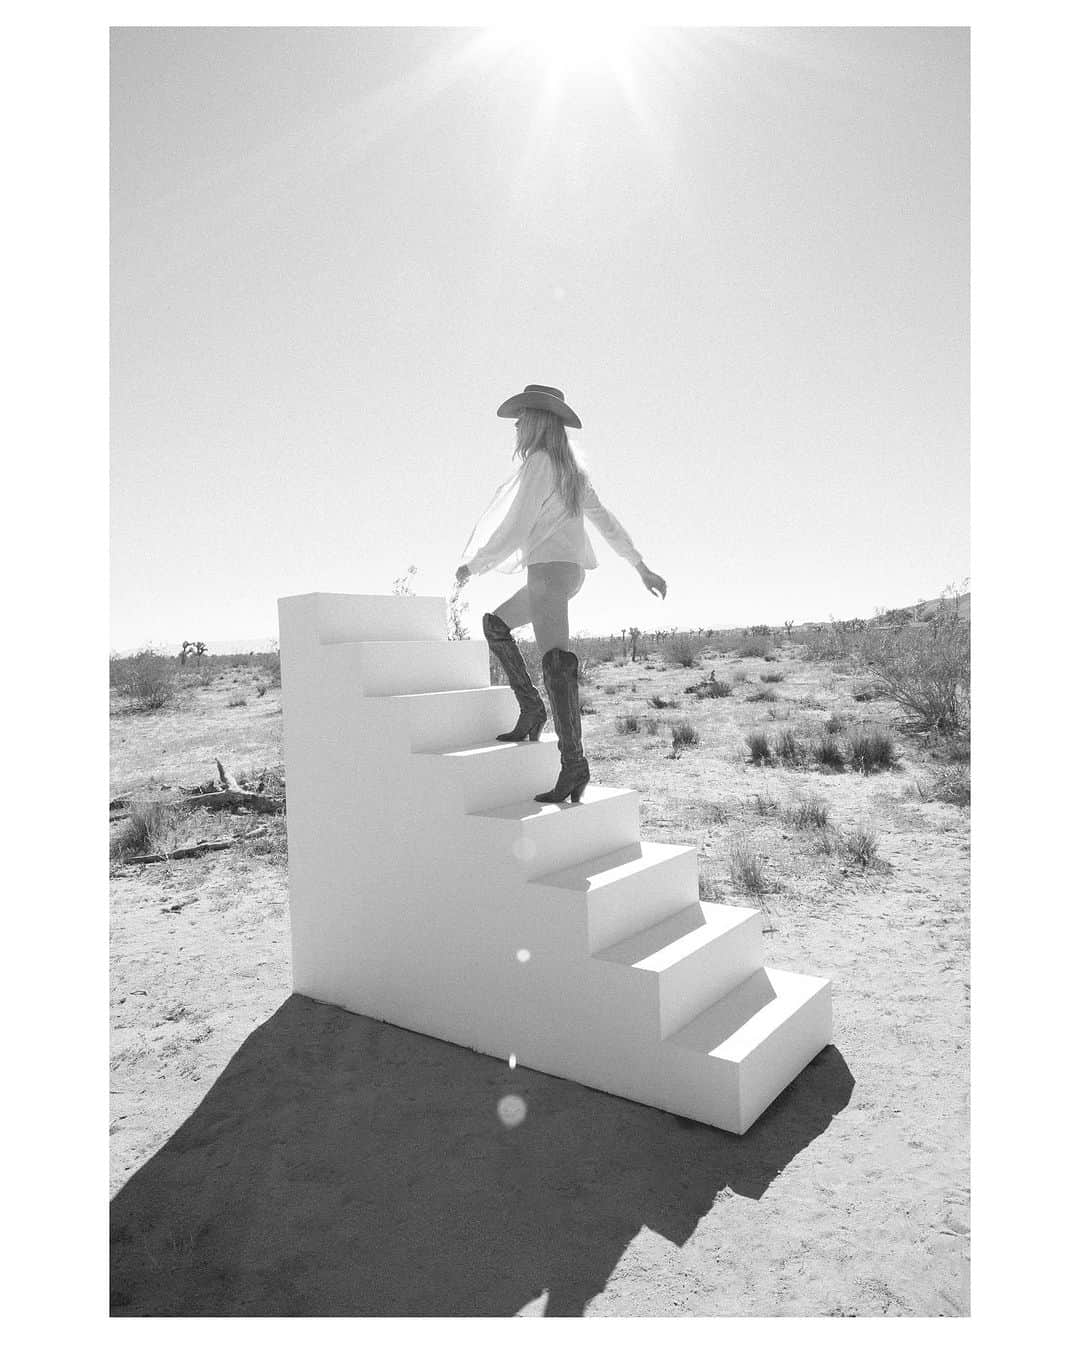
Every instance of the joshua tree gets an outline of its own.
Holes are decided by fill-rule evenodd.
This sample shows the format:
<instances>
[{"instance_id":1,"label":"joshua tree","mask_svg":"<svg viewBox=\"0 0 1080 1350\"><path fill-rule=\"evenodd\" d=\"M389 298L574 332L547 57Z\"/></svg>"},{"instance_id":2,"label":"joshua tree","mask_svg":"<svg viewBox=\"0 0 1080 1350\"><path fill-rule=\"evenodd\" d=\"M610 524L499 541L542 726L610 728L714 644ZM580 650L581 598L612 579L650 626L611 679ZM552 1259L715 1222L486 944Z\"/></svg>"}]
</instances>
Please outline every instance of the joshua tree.
<instances>
[{"instance_id":1,"label":"joshua tree","mask_svg":"<svg viewBox=\"0 0 1080 1350\"><path fill-rule=\"evenodd\" d=\"M185 666L187 658L195 649L195 644L187 640L184 640L180 652L180 662L181 666Z\"/></svg>"},{"instance_id":2,"label":"joshua tree","mask_svg":"<svg viewBox=\"0 0 1080 1350\"><path fill-rule=\"evenodd\" d=\"M205 642L201 641L197 641L194 645L194 649L197 657L197 663L201 668L201 663L202 657L207 653L207 646Z\"/></svg>"}]
</instances>

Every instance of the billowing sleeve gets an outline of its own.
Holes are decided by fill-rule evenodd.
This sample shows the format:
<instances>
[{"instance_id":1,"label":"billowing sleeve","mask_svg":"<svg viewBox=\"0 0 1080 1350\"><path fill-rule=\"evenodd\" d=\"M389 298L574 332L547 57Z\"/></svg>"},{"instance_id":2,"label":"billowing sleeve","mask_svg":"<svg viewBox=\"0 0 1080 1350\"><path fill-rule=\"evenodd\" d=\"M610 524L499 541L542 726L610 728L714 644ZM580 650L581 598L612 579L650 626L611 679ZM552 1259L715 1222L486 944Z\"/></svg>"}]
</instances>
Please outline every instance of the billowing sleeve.
<instances>
[{"instance_id":1,"label":"billowing sleeve","mask_svg":"<svg viewBox=\"0 0 1080 1350\"><path fill-rule=\"evenodd\" d=\"M583 511L588 520L594 524L614 551L620 556L636 567L642 563L642 555L635 547L628 533L615 516L602 505L592 485L591 481L587 479L583 500Z\"/></svg>"},{"instance_id":2,"label":"billowing sleeve","mask_svg":"<svg viewBox=\"0 0 1080 1350\"><path fill-rule=\"evenodd\" d=\"M521 470L516 492L501 521L474 555L465 559L471 574L481 574L496 567L517 549L524 547L540 507L551 489L552 470L549 457L544 453L530 454Z\"/></svg>"}]
</instances>

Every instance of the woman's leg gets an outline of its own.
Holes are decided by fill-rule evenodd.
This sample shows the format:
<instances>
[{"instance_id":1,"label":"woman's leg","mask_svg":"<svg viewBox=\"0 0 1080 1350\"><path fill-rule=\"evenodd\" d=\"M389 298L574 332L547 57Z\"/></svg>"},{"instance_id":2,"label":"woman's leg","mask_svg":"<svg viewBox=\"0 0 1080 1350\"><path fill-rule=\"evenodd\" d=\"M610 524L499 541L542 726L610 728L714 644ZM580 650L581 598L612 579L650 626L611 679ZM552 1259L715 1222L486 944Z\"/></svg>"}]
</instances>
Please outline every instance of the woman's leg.
<instances>
[{"instance_id":1,"label":"woman's leg","mask_svg":"<svg viewBox=\"0 0 1080 1350\"><path fill-rule=\"evenodd\" d=\"M531 612L529 592L527 586L523 586L493 611L511 630L531 623Z\"/></svg>"},{"instance_id":2,"label":"woman's leg","mask_svg":"<svg viewBox=\"0 0 1080 1350\"><path fill-rule=\"evenodd\" d=\"M581 587L584 571L578 564L569 562L553 562L531 565L528 569L527 591L537 649L541 656L553 648L569 651L568 601Z\"/></svg>"}]
</instances>

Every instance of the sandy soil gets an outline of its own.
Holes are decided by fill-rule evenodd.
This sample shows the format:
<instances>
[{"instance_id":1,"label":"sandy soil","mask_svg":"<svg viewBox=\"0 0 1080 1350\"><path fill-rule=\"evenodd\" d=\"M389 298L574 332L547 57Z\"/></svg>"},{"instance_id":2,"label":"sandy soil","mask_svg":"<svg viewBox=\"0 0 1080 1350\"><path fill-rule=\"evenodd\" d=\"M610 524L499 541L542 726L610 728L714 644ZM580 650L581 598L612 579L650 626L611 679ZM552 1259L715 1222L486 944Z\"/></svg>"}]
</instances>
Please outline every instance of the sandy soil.
<instances>
[{"instance_id":1,"label":"sandy soil","mask_svg":"<svg viewBox=\"0 0 1080 1350\"><path fill-rule=\"evenodd\" d=\"M750 674L729 699L696 701L682 691L700 672L629 665L598 667L588 689L586 732L595 779L641 790L643 836L698 845L707 895L764 907L767 962L834 978L834 1040L742 1138L290 995L286 874L280 839L160 867L114 867L112 894L112 1302L115 1315L963 1316L968 1307L968 811L917 795L929 771L924 748L907 737L900 769L870 776L748 766L743 743L748 728L810 730L833 712L880 726L896 719L890 704L855 704L850 673L800 661L790 650L780 663L705 659L723 677ZM216 753L235 771L280 762L280 690L228 709L234 685L211 685L170 714L114 718L114 794L149 780L194 783L210 777ZM882 865L868 870L822 854L783 812L809 790L826 800L838 826L866 822L879 833ZM665 735L619 735L614 719L629 710L667 720L690 716L702 742L673 759ZM726 861L739 839L762 855L772 890L754 899L736 891ZM746 702L765 668L783 672L777 705ZM651 711L647 695L676 697L678 709Z\"/></svg>"}]
</instances>

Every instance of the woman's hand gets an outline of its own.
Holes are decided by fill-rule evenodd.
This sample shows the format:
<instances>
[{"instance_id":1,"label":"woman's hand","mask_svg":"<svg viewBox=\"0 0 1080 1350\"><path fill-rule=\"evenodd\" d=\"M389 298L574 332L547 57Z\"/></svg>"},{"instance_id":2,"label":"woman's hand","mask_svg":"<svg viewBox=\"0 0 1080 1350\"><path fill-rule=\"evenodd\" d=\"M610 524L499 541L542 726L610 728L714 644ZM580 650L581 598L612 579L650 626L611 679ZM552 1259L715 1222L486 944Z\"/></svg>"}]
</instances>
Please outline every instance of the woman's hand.
<instances>
[{"instance_id":1,"label":"woman's hand","mask_svg":"<svg viewBox=\"0 0 1080 1350\"><path fill-rule=\"evenodd\" d=\"M638 570L644 584L650 593L658 595L662 598L666 598L667 584L664 578L651 571L642 562Z\"/></svg>"},{"instance_id":2,"label":"woman's hand","mask_svg":"<svg viewBox=\"0 0 1080 1350\"><path fill-rule=\"evenodd\" d=\"M471 575L468 565L462 564L457 570L455 574L455 581L458 586L464 585Z\"/></svg>"}]
</instances>

